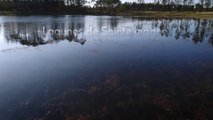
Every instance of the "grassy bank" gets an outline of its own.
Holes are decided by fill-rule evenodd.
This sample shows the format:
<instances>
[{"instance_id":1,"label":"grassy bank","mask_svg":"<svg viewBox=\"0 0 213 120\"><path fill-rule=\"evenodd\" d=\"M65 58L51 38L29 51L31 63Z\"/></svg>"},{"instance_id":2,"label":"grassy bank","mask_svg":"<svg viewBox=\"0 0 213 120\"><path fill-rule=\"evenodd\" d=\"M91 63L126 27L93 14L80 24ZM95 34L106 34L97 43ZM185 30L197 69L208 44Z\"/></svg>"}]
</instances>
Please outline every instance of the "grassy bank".
<instances>
[{"instance_id":1,"label":"grassy bank","mask_svg":"<svg viewBox=\"0 0 213 120\"><path fill-rule=\"evenodd\" d=\"M97 15L110 15L125 16L129 16L142 17L153 18L151 17L156 18L192 18L190 19L196 18L194 19L198 18L209 19L213 19L213 11L209 12L184 12L170 11L172 12L166 11L133 11L117 12L101 12L91 11L87 13L90 13L88 14Z\"/></svg>"},{"instance_id":2,"label":"grassy bank","mask_svg":"<svg viewBox=\"0 0 213 120\"><path fill-rule=\"evenodd\" d=\"M126 12L118 13L118 15L131 16L146 17L151 17L166 18L204 18L213 19L213 12L171 12L155 11L140 11L142 12L138 11L128 11L130 12Z\"/></svg>"},{"instance_id":3,"label":"grassy bank","mask_svg":"<svg viewBox=\"0 0 213 120\"><path fill-rule=\"evenodd\" d=\"M173 12L163 11L134 11L116 12L110 12L98 11L90 10L88 11L83 13L79 13L61 12L56 13L50 12L39 13L29 12L24 13L12 12L0 12L0 15L107 15L124 16L130 16L141 17L156 18L194 18L213 19L213 12L177 12L171 11Z\"/></svg>"}]
</instances>

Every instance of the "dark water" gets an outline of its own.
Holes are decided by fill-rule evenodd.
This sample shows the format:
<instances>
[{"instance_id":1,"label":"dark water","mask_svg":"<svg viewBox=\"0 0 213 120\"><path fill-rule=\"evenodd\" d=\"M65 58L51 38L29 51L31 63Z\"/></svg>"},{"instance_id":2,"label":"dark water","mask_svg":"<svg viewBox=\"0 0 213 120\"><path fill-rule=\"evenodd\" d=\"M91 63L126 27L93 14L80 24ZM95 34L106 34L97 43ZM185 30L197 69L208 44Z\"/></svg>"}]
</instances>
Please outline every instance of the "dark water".
<instances>
[{"instance_id":1,"label":"dark water","mask_svg":"<svg viewBox=\"0 0 213 120\"><path fill-rule=\"evenodd\" d=\"M213 101L213 21L201 19L149 19L122 17L100 16L2 16L0 19L0 120L105 120L122 120L126 119L131 120L212 120Z\"/></svg>"}]
</instances>

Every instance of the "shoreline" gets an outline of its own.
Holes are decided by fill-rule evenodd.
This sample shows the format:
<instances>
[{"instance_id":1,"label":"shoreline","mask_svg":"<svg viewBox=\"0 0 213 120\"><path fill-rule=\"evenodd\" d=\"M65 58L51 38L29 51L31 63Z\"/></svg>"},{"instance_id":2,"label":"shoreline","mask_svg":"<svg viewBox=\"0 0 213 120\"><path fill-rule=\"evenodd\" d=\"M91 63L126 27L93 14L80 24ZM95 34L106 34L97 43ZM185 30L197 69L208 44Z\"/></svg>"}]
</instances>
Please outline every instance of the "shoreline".
<instances>
[{"instance_id":1,"label":"shoreline","mask_svg":"<svg viewBox=\"0 0 213 120\"><path fill-rule=\"evenodd\" d=\"M128 15L132 16L130 15L141 17L146 17L151 18L149 17L153 18L151 17L155 18L157 17L160 18L186 18L193 19L202 18L213 19L213 12L184 12L170 11L172 12L165 11L167 12L159 11L144 11L140 12L130 11L131 12L127 12L124 14L121 13L121 15Z\"/></svg>"},{"instance_id":2,"label":"shoreline","mask_svg":"<svg viewBox=\"0 0 213 120\"><path fill-rule=\"evenodd\" d=\"M170 11L172 12L164 11L137 11L119 12L109 12L91 11L87 11L89 12L81 13L77 13L59 12L55 13L51 12L40 13L30 12L23 13L7 12L0 12L0 16L9 16L22 15L26 16L31 15L96 15L101 16L105 15L118 16L137 17L148 18L188 18L192 19L203 18L213 19L213 11L209 12L186 12Z\"/></svg>"}]
</instances>

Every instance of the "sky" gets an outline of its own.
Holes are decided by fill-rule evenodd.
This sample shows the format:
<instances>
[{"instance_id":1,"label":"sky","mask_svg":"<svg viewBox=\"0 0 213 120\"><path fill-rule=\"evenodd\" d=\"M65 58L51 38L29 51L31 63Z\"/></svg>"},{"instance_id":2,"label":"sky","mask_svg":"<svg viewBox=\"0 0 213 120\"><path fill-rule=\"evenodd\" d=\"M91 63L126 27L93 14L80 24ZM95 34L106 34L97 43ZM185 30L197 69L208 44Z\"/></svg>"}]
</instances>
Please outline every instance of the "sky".
<instances>
[{"instance_id":1,"label":"sky","mask_svg":"<svg viewBox=\"0 0 213 120\"><path fill-rule=\"evenodd\" d=\"M138 0L120 0L123 2L136 2ZM146 2L154 2L154 0L143 0ZM194 0L196 2L199 0Z\"/></svg>"},{"instance_id":2,"label":"sky","mask_svg":"<svg viewBox=\"0 0 213 120\"><path fill-rule=\"evenodd\" d=\"M120 0L123 2L134 2L138 0L136 0Z\"/></svg>"},{"instance_id":3,"label":"sky","mask_svg":"<svg viewBox=\"0 0 213 120\"><path fill-rule=\"evenodd\" d=\"M137 0L119 0L123 3L128 2L137 2ZM146 3L153 2L155 1L153 0L144 0ZM93 2L92 4L88 4L88 5L93 6L94 4ZM196 2L199 0L194 0ZM88 0L88 1L89 1L90 0Z\"/></svg>"},{"instance_id":4,"label":"sky","mask_svg":"<svg viewBox=\"0 0 213 120\"><path fill-rule=\"evenodd\" d=\"M125 2L137 2L137 0L119 0L124 3ZM145 2L153 2L155 0L145 0Z\"/></svg>"},{"instance_id":5,"label":"sky","mask_svg":"<svg viewBox=\"0 0 213 120\"><path fill-rule=\"evenodd\" d=\"M137 2L137 0L119 0L124 3L127 2ZM153 2L155 0L145 0L145 2Z\"/></svg>"},{"instance_id":6,"label":"sky","mask_svg":"<svg viewBox=\"0 0 213 120\"><path fill-rule=\"evenodd\" d=\"M137 2L137 0L119 0L123 3L128 2ZM85 5L94 6L95 3L93 2ZM146 2L153 2L155 0L143 0ZM87 1L92 1L90 0L89 0Z\"/></svg>"}]
</instances>

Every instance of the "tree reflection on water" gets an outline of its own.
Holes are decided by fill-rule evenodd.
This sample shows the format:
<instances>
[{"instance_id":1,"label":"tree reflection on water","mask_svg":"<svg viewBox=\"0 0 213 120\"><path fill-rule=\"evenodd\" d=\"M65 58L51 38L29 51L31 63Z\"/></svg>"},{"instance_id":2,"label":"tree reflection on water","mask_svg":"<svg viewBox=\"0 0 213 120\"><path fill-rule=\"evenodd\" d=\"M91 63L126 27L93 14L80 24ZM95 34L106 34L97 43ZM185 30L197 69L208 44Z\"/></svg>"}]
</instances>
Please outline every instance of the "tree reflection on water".
<instances>
[{"instance_id":1,"label":"tree reflection on water","mask_svg":"<svg viewBox=\"0 0 213 120\"><path fill-rule=\"evenodd\" d=\"M69 54L65 57L61 56L60 57L54 56L60 63L58 63L51 59L50 62L60 64L64 62L65 66L56 68L54 72L58 76L63 73L59 70L64 70L65 74L69 70L74 73L78 73L75 82L78 83L82 79L77 79L79 76L86 80L80 85L70 86L74 83L69 81L69 73L61 82L52 83L52 78L50 83L43 82L33 89L25 87L21 90L25 92L29 90L29 97L18 97L14 104L3 104L0 99L0 105L4 105L0 110L0 119L7 118L4 120L96 120L213 120L211 113L213 106L212 102L213 96L213 73L213 65L211 62L207 63L204 61L193 61L194 56L185 60L182 52L180 59L172 61L165 61L169 63L163 64L165 57L156 57L161 59L153 60L152 56L146 55L140 57L141 53L139 47L136 54L133 53L124 61L125 65L121 64L117 57L110 58L107 53L100 55L95 54L93 57L97 57L97 62L92 59L84 60L80 57L80 61L73 70L68 68L74 66L77 60L71 60L73 54ZM101 17L97 17L97 21L92 24L99 31L93 35L110 39L113 35L113 40L117 40L116 35L107 34L107 36L102 36L101 29L104 25L111 29L128 26L132 31L142 31L142 35L147 34L142 30L157 30L157 39L161 37L164 39L184 40L188 40L194 44L205 43L213 45L213 21L201 19L190 20L184 19L147 19L137 18L125 21L126 17L122 22L119 18L110 17L108 18ZM91 39L84 32L86 28L84 22L75 21L67 24L62 22L50 23L46 24L40 23L11 22L3 23L1 32L8 43L18 43L27 47L32 46L36 47L42 45L47 45L64 41L73 41L85 46L86 40ZM82 33L78 34L71 33L65 34L48 34L48 32L43 33L43 26L47 29L60 30L73 29L83 29ZM105 64L106 61L112 62L115 58L116 64ZM91 68L96 65L102 68L101 70ZM124 33L121 38L128 36L133 37L129 34ZM86 71L84 67L90 66L91 70ZM78 67L82 67L79 73L75 72ZM122 67L114 70L115 66ZM85 75L85 71L92 74ZM61 58L66 61L62 61L56 58ZM38 70L39 74L44 68ZM210 53L207 58L212 58ZM120 56L116 52L114 56ZM50 72L49 68L44 72ZM138 35L139 38L146 39ZM179 58L175 55L171 57ZM70 61L70 66L66 64ZM80 36L84 33L84 37ZM151 57L147 59L144 57ZM10 99L14 97L9 96Z\"/></svg>"},{"instance_id":2,"label":"tree reflection on water","mask_svg":"<svg viewBox=\"0 0 213 120\"><path fill-rule=\"evenodd\" d=\"M73 31L77 28L84 29L84 25L81 24L76 26L75 23L68 24L59 23L55 23L50 26L49 25L39 24L35 24L15 23L7 23L0 26L4 26L4 35L8 42L18 42L23 45L32 46L36 46L46 44L56 43L63 40L73 41L78 42L83 45L86 41L85 38L79 38L78 34L74 35ZM129 25L131 26L135 26L134 30L132 31L142 31L142 34L147 34L143 31L150 30L159 30L159 32L157 31L161 36L168 37L173 37L178 40L179 39L191 39L195 44L200 43L201 43L206 39L207 39L209 43L213 45L212 39L213 34L212 30L213 24L212 20L203 20L199 19L195 20L179 19L175 20L167 19L141 19L133 21L133 23ZM118 25L118 19L114 18L110 19L109 20L109 30L111 30L115 29ZM63 34L56 34L58 33L48 34L51 32L46 31L43 34L43 28L55 30L62 30ZM99 28L97 29L100 33L102 31L102 27L106 24L103 23L102 19L101 19L97 21L97 23ZM66 34L64 32L68 29L72 31ZM151 26L147 25L147 22L151 22ZM84 33L84 30L81 32Z\"/></svg>"}]
</instances>

